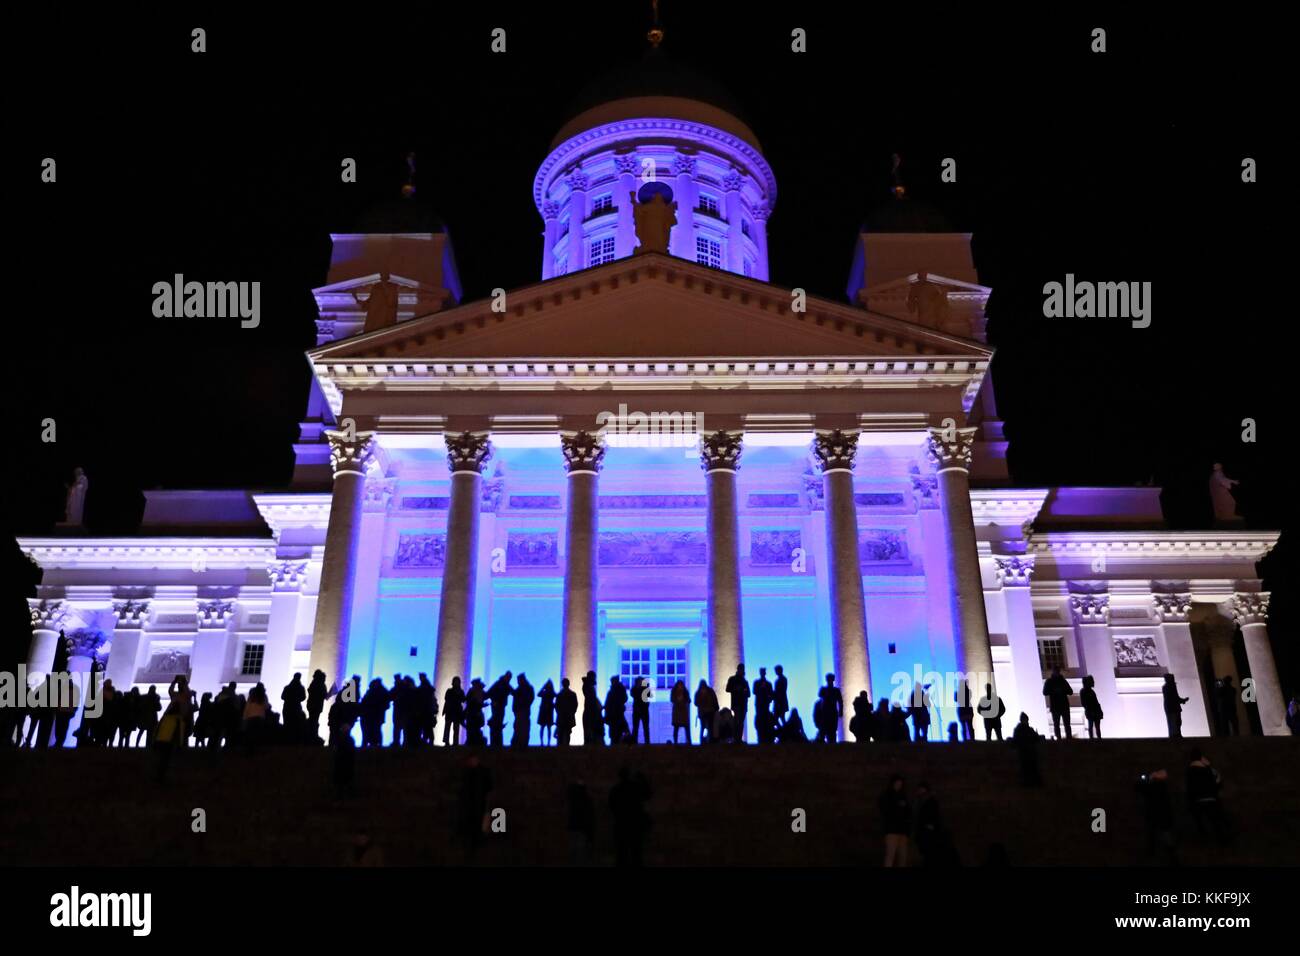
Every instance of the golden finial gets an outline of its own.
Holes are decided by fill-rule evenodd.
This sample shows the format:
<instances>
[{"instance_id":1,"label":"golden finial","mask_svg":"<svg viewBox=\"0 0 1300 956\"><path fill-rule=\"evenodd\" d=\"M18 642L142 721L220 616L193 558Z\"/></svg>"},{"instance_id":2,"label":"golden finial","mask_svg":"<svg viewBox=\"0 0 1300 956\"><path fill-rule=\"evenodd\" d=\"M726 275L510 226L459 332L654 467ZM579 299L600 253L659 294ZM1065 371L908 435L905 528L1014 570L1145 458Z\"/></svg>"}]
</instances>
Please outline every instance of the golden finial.
<instances>
[{"instance_id":1,"label":"golden finial","mask_svg":"<svg viewBox=\"0 0 1300 956\"><path fill-rule=\"evenodd\" d=\"M894 153L892 156L892 174L893 182L892 191L896 198L901 199L905 197L905 187L902 182L899 170L902 161L900 154Z\"/></svg>"},{"instance_id":2,"label":"golden finial","mask_svg":"<svg viewBox=\"0 0 1300 956\"><path fill-rule=\"evenodd\" d=\"M659 19L658 0L652 0L653 24L647 34L647 38L653 49L657 49L664 38L664 31L660 25Z\"/></svg>"}]
</instances>

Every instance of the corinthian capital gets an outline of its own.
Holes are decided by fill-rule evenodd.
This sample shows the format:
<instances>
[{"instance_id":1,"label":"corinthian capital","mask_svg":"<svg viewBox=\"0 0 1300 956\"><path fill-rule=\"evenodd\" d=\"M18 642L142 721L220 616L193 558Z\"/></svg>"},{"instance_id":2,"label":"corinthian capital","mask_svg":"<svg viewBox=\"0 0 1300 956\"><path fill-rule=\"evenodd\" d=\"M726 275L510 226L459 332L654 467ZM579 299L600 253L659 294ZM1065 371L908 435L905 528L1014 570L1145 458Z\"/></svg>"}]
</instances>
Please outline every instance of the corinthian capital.
<instances>
[{"instance_id":1,"label":"corinthian capital","mask_svg":"<svg viewBox=\"0 0 1300 956\"><path fill-rule=\"evenodd\" d=\"M857 449L858 437L857 433L846 433L837 429L815 434L812 446L812 452L819 464L823 473L834 470L851 470Z\"/></svg>"},{"instance_id":2,"label":"corinthian capital","mask_svg":"<svg viewBox=\"0 0 1300 956\"><path fill-rule=\"evenodd\" d=\"M939 471L955 468L968 471L971 465L973 444L978 429L973 427L967 428L945 428L929 428L928 455L930 460Z\"/></svg>"},{"instance_id":3,"label":"corinthian capital","mask_svg":"<svg viewBox=\"0 0 1300 956\"><path fill-rule=\"evenodd\" d=\"M1109 610L1109 598L1107 594L1076 594L1070 596L1069 600L1072 617L1076 624L1108 624Z\"/></svg>"},{"instance_id":4,"label":"corinthian capital","mask_svg":"<svg viewBox=\"0 0 1300 956\"><path fill-rule=\"evenodd\" d=\"M484 464L491 458L492 450L488 435L465 432L456 435L445 435L449 468L452 473L467 472L481 474Z\"/></svg>"},{"instance_id":5,"label":"corinthian capital","mask_svg":"<svg viewBox=\"0 0 1300 956\"><path fill-rule=\"evenodd\" d=\"M62 628L68 620L69 614L69 609L66 602L60 600L28 599L31 621L31 625L34 630L47 630L56 631Z\"/></svg>"},{"instance_id":6,"label":"corinthian capital","mask_svg":"<svg viewBox=\"0 0 1300 956\"><path fill-rule=\"evenodd\" d=\"M639 172L640 168L637 158L634 154L628 154L615 156L615 161L616 169L619 174L635 174Z\"/></svg>"},{"instance_id":7,"label":"corinthian capital","mask_svg":"<svg viewBox=\"0 0 1300 956\"><path fill-rule=\"evenodd\" d=\"M674 156L672 164L674 174L679 175L685 174L693 176L696 172L697 166L697 161L695 157L683 154L678 154Z\"/></svg>"},{"instance_id":8,"label":"corinthian capital","mask_svg":"<svg viewBox=\"0 0 1300 956\"><path fill-rule=\"evenodd\" d=\"M722 182L725 191L730 192L740 190L744 184L744 178L738 170L732 169L723 177Z\"/></svg>"},{"instance_id":9,"label":"corinthian capital","mask_svg":"<svg viewBox=\"0 0 1300 956\"><path fill-rule=\"evenodd\" d=\"M999 583L1005 587L1029 587L1030 579L1035 569L1033 558L1022 556L1009 556L1007 557L995 557L996 577Z\"/></svg>"},{"instance_id":10,"label":"corinthian capital","mask_svg":"<svg viewBox=\"0 0 1300 956\"><path fill-rule=\"evenodd\" d=\"M561 434L561 448L567 473L599 472L602 466L605 450L603 440L598 436L585 431Z\"/></svg>"},{"instance_id":11,"label":"corinthian capital","mask_svg":"<svg viewBox=\"0 0 1300 956\"><path fill-rule=\"evenodd\" d=\"M721 430L701 437L701 466L705 473L720 470L734 470L738 469L742 451L742 437L740 432Z\"/></svg>"},{"instance_id":12,"label":"corinthian capital","mask_svg":"<svg viewBox=\"0 0 1300 956\"><path fill-rule=\"evenodd\" d=\"M347 473L364 475L367 469L374 459L375 449L373 432L355 432L350 429L345 431L335 430L326 430L324 434L329 441L331 466L335 477Z\"/></svg>"},{"instance_id":13,"label":"corinthian capital","mask_svg":"<svg viewBox=\"0 0 1300 956\"><path fill-rule=\"evenodd\" d=\"M585 173L580 170L577 170L566 178L565 182L571 190L578 191L585 191L588 186L588 178Z\"/></svg>"},{"instance_id":14,"label":"corinthian capital","mask_svg":"<svg viewBox=\"0 0 1300 956\"><path fill-rule=\"evenodd\" d=\"M1270 592L1239 592L1234 595L1230 605L1233 618L1237 625L1242 627L1253 624L1266 624L1268 616Z\"/></svg>"},{"instance_id":15,"label":"corinthian capital","mask_svg":"<svg viewBox=\"0 0 1300 956\"><path fill-rule=\"evenodd\" d=\"M542 203L542 215L545 220L558 219L561 209L559 202L548 200Z\"/></svg>"},{"instance_id":16,"label":"corinthian capital","mask_svg":"<svg viewBox=\"0 0 1300 956\"><path fill-rule=\"evenodd\" d=\"M1192 605L1190 593L1153 593L1152 598L1156 617L1163 623L1186 623L1189 619Z\"/></svg>"}]
</instances>

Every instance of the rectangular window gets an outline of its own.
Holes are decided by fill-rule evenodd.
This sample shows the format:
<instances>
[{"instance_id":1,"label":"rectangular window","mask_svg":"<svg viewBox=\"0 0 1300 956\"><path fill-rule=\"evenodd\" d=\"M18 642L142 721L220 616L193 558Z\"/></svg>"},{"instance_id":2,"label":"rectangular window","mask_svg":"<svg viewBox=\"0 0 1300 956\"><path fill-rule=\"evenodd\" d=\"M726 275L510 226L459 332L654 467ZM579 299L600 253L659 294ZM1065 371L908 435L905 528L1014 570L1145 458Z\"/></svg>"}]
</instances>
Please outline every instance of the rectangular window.
<instances>
[{"instance_id":1,"label":"rectangular window","mask_svg":"<svg viewBox=\"0 0 1300 956\"><path fill-rule=\"evenodd\" d=\"M721 247L718 241L702 236L696 236L696 258L698 263L714 268L721 268Z\"/></svg>"},{"instance_id":2,"label":"rectangular window","mask_svg":"<svg viewBox=\"0 0 1300 956\"><path fill-rule=\"evenodd\" d=\"M719 215L719 204L715 197L705 194L700 194L698 209L700 211L713 216Z\"/></svg>"},{"instance_id":3,"label":"rectangular window","mask_svg":"<svg viewBox=\"0 0 1300 956\"><path fill-rule=\"evenodd\" d=\"M590 245L589 266L597 266L614 260L615 239L612 235L594 240Z\"/></svg>"},{"instance_id":4,"label":"rectangular window","mask_svg":"<svg viewBox=\"0 0 1300 956\"><path fill-rule=\"evenodd\" d=\"M750 225L748 220L742 220L741 231L744 236L748 237L751 235L750 230Z\"/></svg>"},{"instance_id":5,"label":"rectangular window","mask_svg":"<svg viewBox=\"0 0 1300 956\"><path fill-rule=\"evenodd\" d=\"M652 649L642 647L620 648L620 681L629 688L638 677L650 678L652 674Z\"/></svg>"},{"instance_id":6,"label":"rectangular window","mask_svg":"<svg viewBox=\"0 0 1300 956\"><path fill-rule=\"evenodd\" d=\"M568 234L569 230L569 219L566 215L560 222L557 238L562 238Z\"/></svg>"},{"instance_id":7,"label":"rectangular window","mask_svg":"<svg viewBox=\"0 0 1300 956\"><path fill-rule=\"evenodd\" d=\"M620 649L620 681L629 688L639 676L649 680L656 691L669 692L678 680L688 681L686 646L674 646L670 647L636 647Z\"/></svg>"},{"instance_id":8,"label":"rectangular window","mask_svg":"<svg viewBox=\"0 0 1300 956\"><path fill-rule=\"evenodd\" d=\"M257 676L261 674L265 648L263 643L248 643L243 646L241 666L241 676Z\"/></svg>"},{"instance_id":9,"label":"rectangular window","mask_svg":"<svg viewBox=\"0 0 1300 956\"><path fill-rule=\"evenodd\" d=\"M613 201L612 194L605 194L595 198L592 203L591 212L591 216L596 216L613 210Z\"/></svg>"},{"instance_id":10,"label":"rectangular window","mask_svg":"<svg viewBox=\"0 0 1300 956\"><path fill-rule=\"evenodd\" d=\"M679 679L687 683L686 646L655 648L655 690L670 691Z\"/></svg>"},{"instance_id":11,"label":"rectangular window","mask_svg":"<svg viewBox=\"0 0 1300 956\"><path fill-rule=\"evenodd\" d=\"M1038 643L1041 670L1044 675L1049 674L1054 667L1060 667L1064 671L1068 666L1063 643L1061 639L1045 638L1039 638Z\"/></svg>"}]
</instances>

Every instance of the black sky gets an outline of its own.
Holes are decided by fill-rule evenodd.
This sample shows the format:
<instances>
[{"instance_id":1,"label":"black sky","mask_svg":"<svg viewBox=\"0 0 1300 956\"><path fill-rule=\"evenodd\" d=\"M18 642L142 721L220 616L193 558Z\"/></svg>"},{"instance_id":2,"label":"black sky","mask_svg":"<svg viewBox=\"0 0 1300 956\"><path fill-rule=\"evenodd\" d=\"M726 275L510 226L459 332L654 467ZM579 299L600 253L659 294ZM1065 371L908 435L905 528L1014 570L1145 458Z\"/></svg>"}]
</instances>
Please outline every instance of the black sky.
<instances>
[{"instance_id":1,"label":"black sky","mask_svg":"<svg viewBox=\"0 0 1300 956\"><path fill-rule=\"evenodd\" d=\"M76 464L89 472L88 524L98 534L131 532L149 487L283 487L309 380L303 352L314 344L312 287L324 283L331 232L349 229L360 209L398 188L405 151L417 151L419 196L448 223L468 299L539 279L541 223L531 203L531 180L574 95L644 53L649 4L630 0L593 6L497 4L304 8L293 20L223 13L56 15L15 27L11 46L31 67L12 80L14 145L3 160L12 190L8 382L19 490L6 498L13 533L44 534L62 514L63 484ZM981 280L995 289L989 307L999 402L1011 438L1013 475L1021 485L1164 483L1171 526L1206 527L1211 519L1204 478L1215 460L1241 481L1242 507L1252 527L1287 527L1288 336L1283 137L1282 32L1260 21L1089 15L949 13L932 6L662 2L666 54L719 80L741 103L779 182L769 233L772 282L842 301L858 224L888 198L891 153L900 153L909 194L938 206L958 229L972 232ZM259 329L152 317L152 284L176 274L263 282L263 321ZM1153 326L1043 320L1041 285L1068 272L1093 280L1153 281ZM1284 542L1271 571L1276 621L1293 620ZM9 594L29 593L22 560L12 560ZM58 159L57 185L37 181L42 157ZM358 159L359 183L339 182L339 161ZM1259 161L1260 183L1241 183L1242 157ZM208 53L191 54L189 30L207 28ZM1092 27L1107 28L1108 53L1089 52ZM957 159L958 183L939 182L941 158ZM490 53L489 31L507 29L507 54ZM790 52L792 28L808 30L808 53ZM1259 442L1241 443L1242 419L1257 421ZM42 420L56 420L58 442L40 442Z\"/></svg>"}]
</instances>

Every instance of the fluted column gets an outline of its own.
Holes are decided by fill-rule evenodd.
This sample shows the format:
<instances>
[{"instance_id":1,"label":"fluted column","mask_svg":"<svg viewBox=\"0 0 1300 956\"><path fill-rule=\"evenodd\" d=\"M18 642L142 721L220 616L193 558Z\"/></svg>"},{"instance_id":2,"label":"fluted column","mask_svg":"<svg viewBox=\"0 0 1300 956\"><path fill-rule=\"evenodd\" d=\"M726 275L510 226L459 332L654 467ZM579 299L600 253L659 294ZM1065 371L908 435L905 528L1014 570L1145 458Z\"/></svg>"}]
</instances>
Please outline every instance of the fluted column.
<instances>
[{"instance_id":1,"label":"fluted column","mask_svg":"<svg viewBox=\"0 0 1300 956\"><path fill-rule=\"evenodd\" d=\"M29 605L32 633L26 661L29 684L33 674L45 675L51 673L55 661L60 631L68 623L69 609L65 601L53 600L29 600Z\"/></svg>"},{"instance_id":2,"label":"fluted column","mask_svg":"<svg viewBox=\"0 0 1300 956\"><path fill-rule=\"evenodd\" d=\"M985 683L995 682L981 575L970 498L969 471L976 428L949 429L931 428L928 442L930 459L936 467L944 526L945 553L951 584L954 632L958 671L974 676L967 682L982 688Z\"/></svg>"},{"instance_id":3,"label":"fluted column","mask_svg":"<svg viewBox=\"0 0 1300 956\"><path fill-rule=\"evenodd\" d=\"M1032 602L1031 579L1035 567L1033 558L1024 554L996 558L996 576L1003 589L1006 610L1008 642L1010 646L1015 695L1008 709L1012 718L1020 712L1028 713L1032 727L1047 728L1050 724L1041 689L1042 674ZM982 696L985 688L981 686L974 689Z\"/></svg>"},{"instance_id":4,"label":"fluted column","mask_svg":"<svg viewBox=\"0 0 1300 956\"><path fill-rule=\"evenodd\" d=\"M632 255L635 250L636 237L634 218L634 205L639 169L637 157L630 154L615 157L618 184L614 194L614 201L617 211L617 220L615 256L620 259Z\"/></svg>"},{"instance_id":5,"label":"fluted column","mask_svg":"<svg viewBox=\"0 0 1300 956\"><path fill-rule=\"evenodd\" d=\"M743 275L743 268L745 257L742 227L743 216L740 190L743 184L743 178L738 171L733 169L723 179L725 211L728 229L727 256L726 268L738 275Z\"/></svg>"},{"instance_id":6,"label":"fluted column","mask_svg":"<svg viewBox=\"0 0 1300 956\"><path fill-rule=\"evenodd\" d=\"M1182 731L1185 736L1210 736L1210 727L1206 702L1206 687L1199 670L1190 624L1191 593L1153 593L1154 614L1160 622L1167 656L1167 668L1174 675L1181 694L1189 698L1188 704L1184 706Z\"/></svg>"},{"instance_id":7,"label":"fluted column","mask_svg":"<svg viewBox=\"0 0 1300 956\"><path fill-rule=\"evenodd\" d=\"M587 252L585 238L585 222L588 210L587 197L588 178L581 170L577 170L567 178L566 182L570 189L569 206L568 259L568 272L572 273L587 267Z\"/></svg>"},{"instance_id":8,"label":"fluted column","mask_svg":"<svg viewBox=\"0 0 1300 956\"><path fill-rule=\"evenodd\" d=\"M558 220L560 208L558 203L548 200L542 204L542 213L544 221L544 232L543 279L551 279L555 273L555 262L554 249L558 236Z\"/></svg>"},{"instance_id":9,"label":"fluted column","mask_svg":"<svg viewBox=\"0 0 1300 956\"><path fill-rule=\"evenodd\" d=\"M1113 639L1109 624L1109 595L1105 593L1080 593L1069 596L1069 605L1084 673L1094 678L1094 689L1105 717L1103 721L1103 733L1110 737L1123 736L1136 736L1126 727L1125 715L1121 711L1116 674L1116 663Z\"/></svg>"},{"instance_id":10,"label":"fluted column","mask_svg":"<svg viewBox=\"0 0 1300 956\"><path fill-rule=\"evenodd\" d=\"M572 687L580 687L583 677L590 671L596 671L597 653L597 621L598 477L605 451L601 438L584 431L561 435L561 448L568 477L568 491L561 661L561 678L569 677ZM580 696L573 741L581 745L583 741L582 711L586 702Z\"/></svg>"},{"instance_id":11,"label":"fluted column","mask_svg":"<svg viewBox=\"0 0 1300 956\"><path fill-rule=\"evenodd\" d=\"M491 447L487 435L466 432L446 437L451 486L436 649L434 683L439 695L443 694L457 675L467 687L470 676L476 583L479 517L483 465L491 458Z\"/></svg>"},{"instance_id":12,"label":"fluted column","mask_svg":"<svg viewBox=\"0 0 1300 956\"><path fill-rule=\"evenodd\" d=\"M1264 735L1287 735L1289 731L1285 719L1286 707L1266 625L1270 598L1269 592L1235 593L1231 605L1232 616L1241 630L1255 691L1255 699Z\"/></svg>"},{"instance_id":13,"label":"fluted column","mask_svg":"<svg viewBox=\"0 0 1300 956\"><path fill-rule=\"evenodd\" d=\"M696 190L694 180L698 162L695 157L683 154L679 154L674 157L672 168L675 175L674 198L678 204L677 213L677 224L673 227L670 239L670 254L695 262L695 224Z\"/></svg>"},{"instance_id":14,"label":"fluted column","mask_svg":"<svg viewBox=\"0 0 1300 956\"><path fill-rule=\"evenodd\" d=\"M365 473L374 456L374 433L327 430L334 481L309 663L309 673L319 669L325 673L327 684L332 685L346 680L347 657L356 572L356 556L364 502Z\"/></svg>"},{"instance_id":15,"label":"fluted column","mask_svg":"<svg viewBox=\"0 0 1300 956\"><path fill-rule=\"evenodd\" d=\"M701 438L701 465L706 475L709 648L710 681L721 696L726 679L733 675L744 658L739 556L739 531L736 477L742 450L741 433L719 431Z\"/></svg>"},{"instance_id":16,"label":"fluted column","mask_svg":"<svg viewBox=\"0 0 1300 956\"><path fill-rule=\"evenodd\" d=\"M834 668L846 707L864 690L871 696L871 685L864 597L852 468L859 436L835 430L815 435L812 451L821 468L822 476L829 573Z\"/></svg>"}]
</instances>

